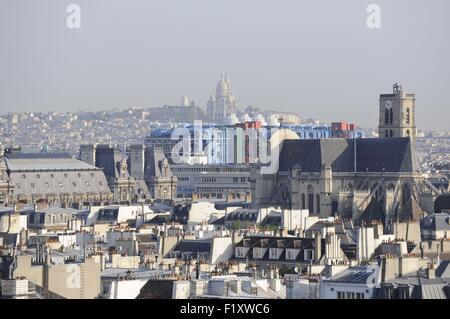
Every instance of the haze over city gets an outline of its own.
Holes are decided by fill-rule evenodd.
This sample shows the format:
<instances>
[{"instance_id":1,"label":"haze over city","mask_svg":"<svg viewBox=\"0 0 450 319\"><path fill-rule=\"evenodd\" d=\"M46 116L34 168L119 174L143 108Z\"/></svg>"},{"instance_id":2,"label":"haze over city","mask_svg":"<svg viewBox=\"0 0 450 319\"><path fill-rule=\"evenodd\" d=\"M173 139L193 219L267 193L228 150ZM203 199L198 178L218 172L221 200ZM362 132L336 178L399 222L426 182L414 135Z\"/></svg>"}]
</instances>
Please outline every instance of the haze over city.
<instances>
[{"instance_id":1,"label":"haze over city","mask_svg":"<svg viewBox=\"0 0 450 319\"><path fill-rule=\"evenodd\" d=\"M262 108L295 112L304 118L313 117L324 121L348 120L363 126L376 126L378 94L390 92L393 82L400 82L406 91L417 93L417 128L422 129L447 129L450 106L447 96L450 73L450 45L445 33L450 29L449 15L450 3L444 0L428 1L376 1L381 6L381 29L367 29L367 6L375 1L300 1L232 0L227 1L181 0L160 1L76 0L81 8L81 29L66 28L67 6L75 1L44 1L19 0L3 2L0 6L0 114L15 111L68 111L170 105L176 105L184 94L204 108L220 72L228 72L240 110L249 105Z\"/></svg>"}]
</instances>

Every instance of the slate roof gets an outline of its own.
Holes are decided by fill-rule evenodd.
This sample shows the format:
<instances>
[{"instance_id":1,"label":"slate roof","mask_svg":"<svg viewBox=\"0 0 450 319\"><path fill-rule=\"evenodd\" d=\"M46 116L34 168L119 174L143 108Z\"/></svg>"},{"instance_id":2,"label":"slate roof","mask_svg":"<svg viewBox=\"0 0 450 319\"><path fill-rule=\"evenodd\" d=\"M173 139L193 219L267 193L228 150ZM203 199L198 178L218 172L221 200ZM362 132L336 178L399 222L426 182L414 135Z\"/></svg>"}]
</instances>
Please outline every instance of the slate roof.
<instances>
[{"instance_id":1,"label":"slate roof","mask_svg":"<svg viewBox=\"0 0 450 319\"><path fill-rule=\"evenodd\" d=\"M72 158L50 157L41 158L36 156L30 159L21 157L15 158L7 158L6 163L10 180L15 185L14 190L14 194L28 196L34 194L51 194L55 195L67 193L69 194L78 193L111 193L105 175L102 170L81 161Z\"/></svg>"},{"instance_id":2,"label":"slate roof","mask_svg":"<svg viewBox=\"0 0 450 319\"><path fill-rule=\"evenodd\" d=\"M372 222L377 221L382 222L384 225L385 219L385 214L384 210L376 199L375 197L372 197L371 201L362 214L358 217L358 221L361 223L366 224L372 224Z\"/></svg>"},{"instance_id":3,"label":"slate roof","mask_svg":"<svg viewBox=\"0 0 450 319\"><path fill-rule=\"evenodd\" d=\"M335 229L335 233L339 234L343 234L346 233L343 222L329 222L319 221L315 223L312 226L307 229L307 233L312 234L316 232L321 232L323 228L332 227L336 228Z\"/></svg>"},{"instance_id":4,"label":"slate roof","mask_svg":"<svg viewBox=\"0 0 450 319\"><path fill-rule=\"evenodd\" d=\"M341 273L333 277L329 280L326 280L332 282L353 283L367 283L369 278L370 277L374 275L374 272L368 271L367 267L352 267Z\"/></svg>"},{"instance_id":5,"label":"slate roof","mask_svg":"<svg viewBox=\"0 0 450 319\"><path fill-rule=\"evenodd\" d=\"M446 283L442 282L428 282L428 280L423 278L420 278L422 299L447 299L444 289Z\"/></svg>"},{"instance_id":6,"label":"slate roof","mask_svg":"<svg viewBox=\"0 0 450 319\"><path fill-rule=\"evenodd\" d=\"M162 162L166 159L166 157L163 151L159 149L152 149L150 148L145 150L145 168L144 172L145 176L147 179L152 177L157 178L162 177L161 166ZM173 175L169 164L168 169L168 177L174 176Z\"/></svg>"},{"instance_id":7,"label":"slate roof","mask_svg":"<svg viewBox=\"0 0 450 319\"><path fill-rule=\"evenodd\" d=\"M409 173L416 172L419 168L418 162L412 150L411 142L409 138L371 138L369 139L324 139L308 140L304 139L296 140L285 140L281 148L279 164L279 171L291 171L294 166L298 167L305 172L320 172L322 165L329 165L334 172L354 172L355 150L356 144L356 172L396 172Z\"/></svg>"},{"instance_id":8,"label":"slate roof","mask_svg":"<svg viewBox=\"0 0 450 319\"><path fill-rule=\"evenodd\" d=\"M97 168L84 162L75 159L69 158L53 157L55 158L47 157L38 157L36 156L31 158L27 157L6 158L7 169L12 172L19 171L31 171L54 170L97 170Z\"/></svg>"},{"instance_id":9,"label":"slate roof","mask_svg":"<svg viewBox=\"0 0 450 319\"><path fill-rule=\"evenodd\" d=\"M239 209L237 210L229 213L224 216L225 221L228 222L238 221L256 223L258 215L258 211L254 210Z\"/></svg>"},{"instance_id":10,"label":"slate roof","mask_svg":"<svg viewBox=\"0 0 450 319\"><path fill-rule=\"evenodd\" d=\"M440 195L436 197L434 204L434 211L436 214L441 213L443 209L450 209L450 193L446 193L444 194L440 194Z\"/></svg>"},{"instance_id":11,"label":"slate roof","mask_svg":"<svg viewBox=\"0 0 450 319\"><path fill-rule=\"evenodd\" d=\"M250 248L246 257L233 257L236 259L242 259L246 258L253 259L253 248L266 248L266 250L262 260L281 261L287 261L291 262L296 261L304 261L304 254L301 252L305 249L315 249L315 238L284 237L266 236L249 236L244 238L240 242L235 245L235 247L245 247ZM285 260L286 249L296 249L300 250L300 252L295 260ZM284 249L278 259L273 259L269 258L269 248L275 248ZM325 251L325 239L321 239L321 254L323 255Z\"/></svg>"},{"instance_id":12,"label":"slate roof","mask_svg":"<svg viewBox=\"0 0 450 319\"><path fill-rule=\"evenodd\" d=\"M112 147L108 145L98 145L96 148L96 155L95 166L102 168L105 174L109 178L113 178L117 179L120 177L120 173L118 170L118 165L124 158L120 151L117 147Z\"/></svg>"},{"instance_id":13,"label":"slate roof","mask_svg":"<svg viewBox=\"0 0 450 319\"><path fill-rule=\"evenodd\" d=\"M262 220L261 224L265 226L269 225L274 226L278 226L279 228L282 224L282 220L281 215L268 215Z\"/></svg>"},{"instance_id":14,"label":"slate roof","mask_svg":"<svg viewBox=\"0 0 450 319\"><path fill-rule=\"evenodd\" d=\"M171 216L169 215L158 215L153 218L145 223L146 224L160 225L167 224L169 223Z\"/></svg>"},{"instance_id":15,"label":"slate roof","mask_svg":"<svg viewBox=\"0 0 450 319\"><path fill-rule=\"evenodd\" d=\"M381 283L381 287L390 287L394 289L402 287L408 288L409 294L409 299L448 299L446 291L448 291L448 281L441 278L427 279L423 271L421 273L403 277L398 277L387 281L383 283ZM385 298L381 288L375 288L373 298L377 299L381 299ZM397 299L398 295L394 292L394 298Z\"/></svg>"},{"instance_id":16,"label":"slate roof","mask_svg":"<svg viewBox=\"0 0 450 319\"><path fill-rule=\"evenodd\" d=\"M440 277L441 278L449 278L450 280L450 260L443 260L439 265L435 272L436 276Z\"/></svg>"},{"instance_id":17,"label":"slate roof","mask_svg":"<svg viewBox=\"0 0 450 319\"><path fill-rule=\"evenodd\" d=\"M349 260L353 260L356 259L356 255L357 245L353 243L348 243L344 244L341 244L341 248L344 253Z\"/></svg>"},{"instance_id":18,"label":"slate roof","mask_svg":"<svg viewBox=\"0 0 450 319\"><path fill-rule=\"evenodd\" d=\"M182 252L189 252L194 254L199 253L207 253L209 254L211 250L211 240L192 240L182 239L173 250L173 251Z\"/></svg>"},{"instance_id":19,"label":"slate roof","mask_svg":"<svg viewBox=\"0 0 450 319\"><path fill-rule=\"evenodd\" d=\"M18 234L6 233L0 233L0 237L2 240L4 249L5 248L11 248L15 246L17 244L18 240Z\"/></svg>"},{"instance_id":20,"label":"slate roof","mask_svg":"<svg viewBox=\"0 0 450 319\"><path fill-rule=\"evenodd\" d=\"M440 213L438 214L430 215L421 220L421 226L423 229L427 229L435 231L450 231L450 214L444 213Z\"/></svg>"}]
</instances>

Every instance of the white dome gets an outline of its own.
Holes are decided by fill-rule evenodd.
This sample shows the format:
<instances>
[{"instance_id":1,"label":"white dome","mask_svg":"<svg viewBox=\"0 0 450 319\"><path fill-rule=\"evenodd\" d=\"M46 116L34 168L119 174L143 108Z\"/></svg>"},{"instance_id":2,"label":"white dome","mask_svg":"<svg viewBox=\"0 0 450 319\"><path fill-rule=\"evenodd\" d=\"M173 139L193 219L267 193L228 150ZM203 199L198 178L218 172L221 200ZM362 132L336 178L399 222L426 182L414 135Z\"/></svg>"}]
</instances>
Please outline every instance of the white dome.
<instances>
[{"instance_id":1,"label":"white dome","mask_svg":"<svg viewBox=\"0 0 450 319\"><path fill-rule=\"evenodd\" d=\"M229 92L229 87L227 82L222 78L217 85L216 90L216 96L227 96Z\"/></svg>"}]
</instances>

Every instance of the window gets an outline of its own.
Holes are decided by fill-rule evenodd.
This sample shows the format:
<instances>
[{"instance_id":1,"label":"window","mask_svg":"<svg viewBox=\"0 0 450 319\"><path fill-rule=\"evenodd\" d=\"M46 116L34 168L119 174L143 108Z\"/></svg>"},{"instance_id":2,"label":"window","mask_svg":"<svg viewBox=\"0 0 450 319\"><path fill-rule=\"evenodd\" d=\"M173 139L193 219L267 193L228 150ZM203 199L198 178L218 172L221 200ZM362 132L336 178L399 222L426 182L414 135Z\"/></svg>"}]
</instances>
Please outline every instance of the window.
<instances>
[{"instance_id":1,"label":"window","mask_svg":"<svg viewBox=\"0 0 450 319\"><path fill-rule=\"evenodd\" d=\"M262 258L262 256L260 248L254 248L254 258Z\"/></svg>"},{"instance_id":2,"label":"window","mask_svg":"<svg viewBox=\"0 0 450 319\"><path fill-rule=\"evenodd\" d=\"M40 179L40 174L37 174L36 177L38 179Z\"/></svg>"},{"instance_id":3,"label":"window","mask_svg":"<svg viewBox=\"0 0 450 319\"><path fill-rule=\"evenodd\" d=\"M301 195L302 207L302 209L306 209L306 197L304 193Z\"/></svg>"},{"instance_id":4,"label":"window","mask_svg":"<svg viewBox=\"0 0 450 319\"><path fill-rule=\"evenodd\" d=\"M236 257L243 258L244 256L244 249L241 247L237 247L236 250Z\"/></svg>"},{"instance_id":5,"label":"window","mask_svg":"<svg viewBox=\"0 0 450 319\"><path fill-rule=\"evenodd\" d=\"M406 113L406 124L409 125L410 125L410 110L411 109L407 108Z\"/></svg>"},{"instance_id":6,"label":"window","mask_svg":"<svg viewBox=\"0 0 450 319\"><path fill-rule=\"evenodd\" d=\"M312 185L309 185L307 190L308 194L308 208L310 213L314 213L314 190Z\"/></svg>"},{"instance_id":7,"label":"window","mask_svg":"<svg viewBox=\"0 0 450 319\"><path fill-rule=\"evenodd\" d=\"M297 254L295 250L287 249L286 252L286 259L290 260L294 260L295 259Z\"/></svg>"},{"instance_id":8,"label":"window","mask_svg":"<svg viewBox=\"0 0 450 319\"><path fill-rule=\"evenodd\" d=\"M270 258L273 259L278 259L278 254L277 249L270 249Z\"/></svg>"},{"instance_id":9,"label":"window","mask_svg":"<svg viewBox=\"0 0 450 319\"><path fill-rule=\"evenodd\" d=\"M103 294L108 294L110 290L111 284L111 282L104 282L103 285Z\"/></svg>"},{"instance_id":10,"label":"window","mask_svg":"<svg viewBox=\"0 0 450 319\"><path fill-rule=\"evenodd\" d=\"M53 180L54 177L54 174L52 174L54 173L50 174L50 176Z\"/></svg>"},{"instance_id":11,"label":"window","mask_svg":"<svg viewBox=\"0 0 450 319\"><path fill-rule=\"evenodd\" d=\"M312 260L313 258L313 250L311 249L305 249L304 252L304 260L307 261Z\"/></svg>"},{"instance_id":12,"label":"window","mask_svg":"<svg viewBox=\"0 0 450 319\"><path fill-rule=\"evenodd\" d=\"M35 188L35 183L31 183L31 187L34 188Z\"/></svg>"},{"instance_id":13,"label":"window","mask_svg":"<svg viewBox=\"0 0 450 319\"><path fill-rule=\"evenodd\" d=\"M317 212L320 213L320 194L316 194L316 202L317 202L316 204L317 208Z\"/></svg>"}]
</instances>

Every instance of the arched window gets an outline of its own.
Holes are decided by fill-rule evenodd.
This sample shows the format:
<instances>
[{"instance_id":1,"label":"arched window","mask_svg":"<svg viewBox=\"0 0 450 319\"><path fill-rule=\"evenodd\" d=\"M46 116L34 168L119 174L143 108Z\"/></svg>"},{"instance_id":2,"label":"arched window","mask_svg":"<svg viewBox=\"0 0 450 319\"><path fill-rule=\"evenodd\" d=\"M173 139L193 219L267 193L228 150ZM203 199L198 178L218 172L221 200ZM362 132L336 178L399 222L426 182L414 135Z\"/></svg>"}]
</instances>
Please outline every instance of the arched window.
<instances>
[{"instance_id":1,"label":"arched window","mask_svg":"<svg viewBox=\"0 0 450 319\"><path fill-rule=\"evenodd\" d=\"M389 124L389 120L390 116L389 110L387 107L385 110L385 124Z\"/></svg>"},{"instance_id":2,"label":"arched window","mask_svg":"<svg viewBox=\"0 0 450 319\"><path fill-rule=\"evenodd\" d=\"M393 111L392 107L389 111L390 115L390 124L393 124Z\"/></svg>"},{"instance_id":3,"label":"arched window","mask_svg":"<svg viewBox=\"0 0 450 319\"><path fill-rule=\"evenodd\" d=\"M306 209L306 197L304 193L302 193L301 196L302 205L302 209Z\"/></svg>"},{"instance_id":4,"label":"arched window","mask_svg":"<svg viewBox=\"0 0 450 319\"><path fill-rule=\"evenodd\" d=\"M317 212L320 213L320 205L321 207L320 202L320 194L316 194L316 200Z\"/></svg>"},{"instance_id":5,"label":"arched window","mask_svg":"<svg viewBox=\"0 0 450 319\"><path fill-rule=\"evenodd\" d=\"M314 211L314 190L312 185L309 185L307 190L308 194L308 208L310 213L313 213Z\"/></svg>"},{"instance_id":6,"label":"arched window","mask_svg":"<svg viewBox=\"0 0 450 319\"><path fill-rule=\"evenodd\" d=\"M410 200L411 196L411 189L409 185L410 184L404 184L402 188L402 204L405 205Z\"/></svg>"}]
</instances>

